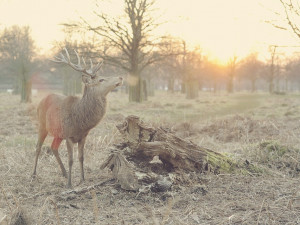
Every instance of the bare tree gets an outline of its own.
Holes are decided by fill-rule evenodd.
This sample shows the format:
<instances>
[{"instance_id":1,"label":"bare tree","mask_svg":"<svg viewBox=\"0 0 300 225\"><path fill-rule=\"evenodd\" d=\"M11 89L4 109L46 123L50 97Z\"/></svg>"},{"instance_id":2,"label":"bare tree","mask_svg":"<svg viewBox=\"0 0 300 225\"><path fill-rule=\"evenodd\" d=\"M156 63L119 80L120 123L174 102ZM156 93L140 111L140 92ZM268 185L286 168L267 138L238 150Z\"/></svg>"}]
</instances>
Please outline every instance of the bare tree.
<instances>
[{"instance_id":1,"label":"bare tree","mask_svg":"<svg viewBox=\"0 0 300 225\"><path fill-rule=\"evenodd\" d=\"M300 38L300 25L299 21L300 13L300 5L298 0L279 0L281 3L284 9L285 17L287 24L294 33ZM276 27L281 29L285 29L287 28L276 25L272 24Z\"/></svg>"},{"instance_id":2,"label":"bare tree","mask_svg":"<svg viewBox=\"0 0 300 225\"><path fill-rule=\"evenodd\" d=\"M290 59L290 60L286 63L284 72L285 84L285 91L294 90L295 90L295 87L298 90L300 90L300 78L299 74L300 68L300 61L299 57L298 57Z\"/></svg>"},{"instance_id":3,"label":"bare tree","mask_svg":"<svg viewBox=\"0 0 300 225\"><path fill-rule=\"evenodd\" d=\"M251 92L255 92L256 90L256 83L261 74L263 67L263 62L259 61L257 57L258 57L257 53L251 53L244 59L243 60L240 65L239 70L241 77L242 77L250 81L251 85Z\"/></svg>"},{"instance_id":4,"label":"bare tree","mask_svg":"<svg viewBox=\"0 0 300 225\"><path fill-rule=\"evenodd\" d=\"M125 15L115 18L113 18L99 11L93 11L100 23L97 25L93 25L82 17L82 24L64 24L64 25L75 28L81 28L93 32L99 36L103 42L102 49L96 49L105 62L123 69L129 74L128 80L129 88L129 101L139 102L143 102L143 82L141 78L141 73L146 67L159 59L158 54L155 54L156 43L158 39L156 39L151 35L153 32L159 25L153 17L153 8L155 1L151 0L124 0L124 9Z\"/></svg>"},{"instance_id":5,"label":"bare tree","mask_svg":"<svg viewBox=\"0 0 300 225\"><path fill-rule=\"evenodd\" d=\"M274 70L275 86L275 92L280 93L282 89L281 86L282 81L284 77L283 68L284 70L283 64L282 66L282 61L278 55L277 54L275 62L276 60L276 62Z\"/></svg>"},{"instance_id":6,"label":"bare tree","mask_svg":"<svg viewBox=\"0 0 300 225\"><path fill-rule=\"evenodd\" d=\"M279 29L286 30L291 30L299 39L300 37L300 4L299 0L279 0L281 4L283 7L284 13L275 13L275 14L280 16L280 17L284 16L284 19L280 18L280 21L266 21L271 24L275 27ZM278 66L274 66L274 59L276 52L276 48L279 47L288 47L299 48L300 46L298 45L296 46L272 46L270 47L271 57L272 59L270 73L271 73L270 77L271 76L277 71L279 74L281 70ZM271 86L270 85L269 92L273 91ZM286 81L285 82L287 88L287 78L289 77L285 77ZM282 20L284 24L282 26Z\"/></svg>"},{"instance_id":7,"label":"bare tree","mask_svg":"<svg viewBox=\"0 0 300 225\"><path fill-rule=\"evenodd\" d=\"M4 65L5 64L8 69L8 72L15 76L16 80L15 84L15 88L21 95L21 102L31 102L31 75L35 65L33 62L33 59L35 55L35 49L34 42L30 35L30 30L29 26L21 27L15 25L9 28L4 29L0 36L0 59Z\"/></svg>"},{"instance_id":8,"label":"bare tree","mask_svg":"<svg viewBox=\"0 0 300 225\"><path fill-rule=\"evenodd\" d=\"M200 80L200 75L203 71L203 57L201 53L201 50L198 46L191 50L189 50L185 41L171 37L167 37L161 47L162 55L167 55L164 60L161 61L162 67L167 71L165 71L168 77L168 86L171 91L173 90L174 82L176 77L182 79L182 93L185 93L187 98L192 99L198 97L199 86Z\"/></svg>"},{"instance_id":9,"label":"bare tree","mask_svg":"<svg viewBox=\"0 0 300 225\"><path fill-rule=\"evenodd\" d=\"M159 67L162 72L163 72L164 76L167 80L168 84L168 91L172 92L173 94L174 90L175 80L178 79L183 79L183 75L184 71L183 70L184 64L183 66L184 56L185 42L181 39L170 36L166 36L161 43L159 48L160 54L164 55L168 55L168 57L166 57L157 63Z\"/></svg>"},{"instance_id":10,"label":"bare tree","mask_svg":"<svg viewBox=\"0 0 300 225\"><path fill-rule=\"evenodd\" d=\"M269 92L270 94L274 93L274 87L275 71L275 64L276 48L279 46L273 45L269 47L269 51L271 55L270 64L270 69L268 78L269 86Z\"/></svg>"},{"instance_id":11,"label":"bare tree","mask_svg":"<svg viewBox=\"0 0 300 225\"><path fill-rule=\"evenodd\" d=\"M228 73L227 88L227 92L229 93L233 93L234 87L234 80L236 75L237 63L238 63L237 61L237 57L235 54L234 56L230 58L227 64L227 70L228 68L227 75Z\"/></svg>"},{"instance_id":12,"label":"bare tree","mask_svg":"<svg viewBox=\"0 0 300 225\"><path fill-rule=\"evenodd\" d=\"M196 47L194 50L190 51L185 51L184 60L184 72L185 84L186 98L191 99L197 98L198 96L200 80L200 77L202 70L203 57L199 48Z\"/></svg>"},{"instance_id":13,"label":"bare tree","mask_svg":"<svg viewBox=\"0 0 300 225\"><path fill-rule=\"evenodd\" d=\"M215 62L209 61L208 60L205 62L204 73L205 79L211 83L210 89L211 88L213 91L215 95L220 89L221 87L221 85L224 81L224 70L225 70L224 66L221 65Z\"/></svg>"}]
</instances>

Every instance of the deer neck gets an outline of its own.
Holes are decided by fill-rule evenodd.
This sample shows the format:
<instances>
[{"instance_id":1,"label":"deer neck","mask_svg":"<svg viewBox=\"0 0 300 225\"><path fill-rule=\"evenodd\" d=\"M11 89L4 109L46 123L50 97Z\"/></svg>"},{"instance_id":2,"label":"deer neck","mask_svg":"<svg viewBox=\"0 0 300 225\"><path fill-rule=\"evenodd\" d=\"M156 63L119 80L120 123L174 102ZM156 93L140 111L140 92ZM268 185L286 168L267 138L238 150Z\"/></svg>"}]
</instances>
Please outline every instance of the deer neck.
<instances>
[{"instance_id":1,"label":"deer neck","mask_svg":"<svg viewBox=\"0 0 300 225\"><path fill-rule=\"evenodd\" d=\"M75 121L80 121L78 125L79 125L80 129L85 130L89 130L94 127L98 124L105 114L107 105L106 96L97 96L95 91L94 90L89 88L85 88L83 97L81 99L78 103L76 107L77 117L80 117Z\"/></svg>"}]
</instances>

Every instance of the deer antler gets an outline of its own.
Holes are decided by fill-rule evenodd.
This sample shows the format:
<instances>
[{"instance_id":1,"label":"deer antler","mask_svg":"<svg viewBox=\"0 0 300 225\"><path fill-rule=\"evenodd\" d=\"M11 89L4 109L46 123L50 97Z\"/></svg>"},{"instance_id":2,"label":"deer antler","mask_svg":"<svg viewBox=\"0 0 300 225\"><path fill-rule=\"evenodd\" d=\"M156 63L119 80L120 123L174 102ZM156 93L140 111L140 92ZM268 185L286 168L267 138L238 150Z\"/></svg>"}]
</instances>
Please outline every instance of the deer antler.
<instances>
[{"instance_id":1,"label":"deer antler","mask_svg":"<svg viewBox=\"0 0 300 225\"><path fill-rule=\"evenodd\" d=\"M82 67L79 55L78 54L74 49L77 59L77 64L72 63L70 57L70 56L66 48L64 48L64 50L66 54L66 56L62 53L60 53L60 57L56 56L55 55L55 60L51 60L51 61L62 64L66 64L68 65L75 70L83 73L92 77L94 77L96 76L96 72L101 68L103 61L98 63L96 66L93 66L92 60L90 58L90 62L91 66L90 69L87 69L87 66L82 56L82 62L83 60L84 67Z\"/></svg>"}]
</instances>

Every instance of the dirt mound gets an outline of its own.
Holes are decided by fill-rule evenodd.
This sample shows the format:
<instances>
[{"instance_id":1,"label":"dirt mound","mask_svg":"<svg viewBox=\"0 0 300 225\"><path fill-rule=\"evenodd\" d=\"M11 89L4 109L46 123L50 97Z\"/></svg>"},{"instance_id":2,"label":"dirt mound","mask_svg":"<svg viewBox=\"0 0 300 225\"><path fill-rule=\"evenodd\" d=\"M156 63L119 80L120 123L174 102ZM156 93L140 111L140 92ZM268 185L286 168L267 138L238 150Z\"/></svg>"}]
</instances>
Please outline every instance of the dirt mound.
<instances>
[{"instance_id":1,"label":"dirt mound","mask_svg":"<svg viewBox=\"0 0 300 225\"><path fill-rule=\"evenodd\" d=\"M173 131L179 136L185 138L196 135L199 133L199 129L195 124L188 122L185 122L177 124L172 127L172 131Z\"/></svg>"},{"instance_id":2,"label":"dirt mound","mask_svg":"<svg viewBox=\"0 0 300 225\"><path fill-rule=\"evenodd\" d=\"M279 131L272 121L264 120L256 120L252 118L248 117L244 117L239 115L237 115L222 119L216 120L209 124L203 127L199 131L199 133L213 137L217 140L223 142L252 142L259 141L263 139L272 139L279 135Z\"/></svg>"}]
</instances>

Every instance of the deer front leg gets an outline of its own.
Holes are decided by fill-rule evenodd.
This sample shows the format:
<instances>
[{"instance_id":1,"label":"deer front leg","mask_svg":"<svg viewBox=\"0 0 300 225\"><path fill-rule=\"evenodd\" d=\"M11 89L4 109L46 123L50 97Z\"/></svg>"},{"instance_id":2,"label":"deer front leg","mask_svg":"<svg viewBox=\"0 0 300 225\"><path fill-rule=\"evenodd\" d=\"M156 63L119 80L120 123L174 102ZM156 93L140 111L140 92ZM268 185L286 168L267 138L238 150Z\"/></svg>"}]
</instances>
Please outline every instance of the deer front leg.
<instances>
[{"instance_id":1,"label":"deer front leg","mask_svg":"<svg viewBox=\"0 0 300 225\"><path fill-rule=\"evenodd\" d=\"M67 188L71 188L72 187L71 180L72 169L73 161L73 148L74 144L73 143L70 139L66 139L67 148L68 152L68 158L69 168L68 179Z\"/></svg>"},{"instance_id":2,"label":"deer front leg","mask_svg":"<svg viewBox=\"0 0 300 225\"><path fill-rule=\"evenodd\" d=\"M84 170L83 166L84 156L84 147L86 138L81 139L78 143L78 158L80 163L81 177L81 182L80 180L81 184L84 180Z\"/></svg>"}]
</instances>

